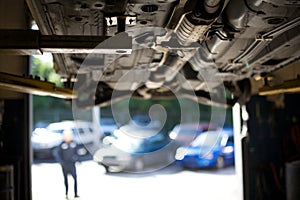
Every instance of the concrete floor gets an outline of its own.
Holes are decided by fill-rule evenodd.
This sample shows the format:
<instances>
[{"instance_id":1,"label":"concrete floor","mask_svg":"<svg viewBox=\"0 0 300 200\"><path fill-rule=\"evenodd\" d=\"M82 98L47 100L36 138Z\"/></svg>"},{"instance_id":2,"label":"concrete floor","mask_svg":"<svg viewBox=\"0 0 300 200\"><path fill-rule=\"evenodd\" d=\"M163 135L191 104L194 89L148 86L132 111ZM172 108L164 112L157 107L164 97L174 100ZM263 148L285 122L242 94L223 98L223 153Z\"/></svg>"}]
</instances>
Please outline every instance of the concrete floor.
<instances>
[{"instance_id":1,"label":"concrete floor","mask_svg":"<svg viewBox=\"0 0 300 200\"><path fill-rule=\"evenodd\" d=\"M238 200L238 186L236 177L234 167L228 167L222 170L183 170L176 165L172 165L164 169L154 172L146 174L138 174L112 173L106 174L104 168L92 161L87 161L77 164L78 184L80 199L89 200L102 199L119 200L123 199L130 200L151 200L155 199L160 200L166 199L171 200L195 199L214 200ZM56 200L65 199L63 179L60 166L56 163L41 163L32 165L32 180L33 200ZM69 200L74 196L73 189L73 180L69 176L70 186Z\"/></svg>"}]
</instances>

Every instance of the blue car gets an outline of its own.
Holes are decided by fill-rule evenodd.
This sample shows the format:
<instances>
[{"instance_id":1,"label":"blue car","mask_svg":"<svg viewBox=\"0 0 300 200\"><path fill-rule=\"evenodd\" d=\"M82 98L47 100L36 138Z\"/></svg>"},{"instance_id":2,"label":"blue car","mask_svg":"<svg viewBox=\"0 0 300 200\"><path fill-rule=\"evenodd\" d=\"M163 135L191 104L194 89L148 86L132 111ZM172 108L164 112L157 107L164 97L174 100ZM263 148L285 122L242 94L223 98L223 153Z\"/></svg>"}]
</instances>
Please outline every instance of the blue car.
<instances>
[{"instance_id":1,"label":"blue car","mask_svg":"<svg viewBox=\"0 0 300 200\"><path fill-rule=\"evenodd\" d=\"M220 129L222 130L210 131L204 132L197 137L191 144L190 146L184 146L177 149L175 157L178 164L183 167L192 168L222 168L228 165L234 164L234 150L233 133L233 129Z\"/></svg>"}]
</instances>

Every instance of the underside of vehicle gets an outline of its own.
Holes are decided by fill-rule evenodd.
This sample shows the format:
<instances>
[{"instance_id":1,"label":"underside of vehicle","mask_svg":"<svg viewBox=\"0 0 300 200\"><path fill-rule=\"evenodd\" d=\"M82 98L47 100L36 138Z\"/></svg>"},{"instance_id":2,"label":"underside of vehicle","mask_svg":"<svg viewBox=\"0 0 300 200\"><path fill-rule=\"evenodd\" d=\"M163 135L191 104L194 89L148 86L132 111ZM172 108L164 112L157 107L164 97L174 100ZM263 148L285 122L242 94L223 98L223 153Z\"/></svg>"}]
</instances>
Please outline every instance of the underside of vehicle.
<instances>
[{"instance_id":1,"label":"underside of vehicle","mask_svg":"<svg viewBox=\"0 0 300 200\"><path fill-rule=\"evenodd\" d=\"M96 49L107 49L97 53L65 53L53 54L55 62L55 68L65 82L65 86L73 88L78 92L77 102L79 106L105 105L109 102L131 96L139 98L166 98L183 97L193 99L201 103L212 105L231 106L238 102L242 104L246 102L252 94L262 92L261 88L282 84L289 79L297 79L298 70L296 66L299 62L300 52L300 0L294 0L146 0L73 0L26 0L29 8L42 34L49 35L107 36L106 44L100 44ZM116 51L112 51L104 45L116 43ZM282 72L283 68L293 68L291 72ZM126 48L126 40L131 44Z\"/></svg>"}]
</instances>

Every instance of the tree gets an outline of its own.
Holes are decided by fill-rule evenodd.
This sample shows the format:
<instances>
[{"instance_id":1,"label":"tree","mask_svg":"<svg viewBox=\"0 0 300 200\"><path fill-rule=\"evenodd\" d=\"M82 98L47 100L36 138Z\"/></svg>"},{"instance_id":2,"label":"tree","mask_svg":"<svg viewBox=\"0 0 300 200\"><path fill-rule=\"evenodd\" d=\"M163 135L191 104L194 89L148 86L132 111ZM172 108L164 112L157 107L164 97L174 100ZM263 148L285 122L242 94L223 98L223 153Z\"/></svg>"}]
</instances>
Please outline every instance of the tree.
<instances>
[{"instance_id":1,"label":"tree","mask_svg":"<svg viewBox=\"0 0 300 200\"><path fill-rule=\"evenodd\" d=\"M56 86L60 87L62 86L62 82L60 80L61 77L56 73L53 67L53 62L45 62L42 60L38 58L34 57L32 57L32 74L33 76L37 76L41 78L41 80L46 80L48 81L56 84Z\"/></svg>"},{"instance_id":2,"label":"tree","mask_svg":"<svg viewBox=\"0 0 300 200\"><path fill-rule=\"evenodd\" d=\"M65 119L70 119L72 116L71 103L65 100L47 96L39 96L33 95L33 123L35 124L40 121L52 122L53 121L59 121ZM32 64L31 62L32 70L32 75L36 77L40 77L41 80L49 81L50 82L55 83L57 87L62 87L63 84L60 80L61 77L56 73L53 67L53 62L46 62L36 57L32 57Z\"/></svg>"}]
</instances>

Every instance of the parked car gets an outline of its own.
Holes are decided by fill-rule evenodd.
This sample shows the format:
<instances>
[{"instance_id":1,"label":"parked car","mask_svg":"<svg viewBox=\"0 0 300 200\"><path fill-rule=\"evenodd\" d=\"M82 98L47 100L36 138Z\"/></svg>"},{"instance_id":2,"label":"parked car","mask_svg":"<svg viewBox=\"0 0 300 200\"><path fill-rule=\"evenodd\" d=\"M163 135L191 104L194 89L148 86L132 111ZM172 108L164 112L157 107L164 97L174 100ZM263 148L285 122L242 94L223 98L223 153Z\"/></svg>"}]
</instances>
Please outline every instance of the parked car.
<instances>
[{"instance_id":1,"label":"parked car","mask_svg":"<svg viewBox=\"0 0 300 200\"><path fill-rule=\"evenodd\" d=\"M222 168L225 166L234 164L234 150L233 133L233 129L223 129L219 130L213 131L208 131L201 134L192 142L190 146L186 146L178 148L175 156L177 163L184 167L191 168Z\"/></svg>"},{"instance_id":2,"label":"parked car","mask_svg":"<svg viewBox=\"0 0 300 200\"><path fill-rule=\"evenodd\" d=\"M176 125L169 134L169 137L173 140L175 140L178 144L182 146L186 146L190 145L193 140L201 133L210 130L217 130L218 128L217 126L211 123L207 122L203 122L199 123L195 122L196 123L185 123Z\"/></svg>"},{"instance_id":3,"label":"parked car","mask_svg":"<svg viewBox=\"0 0 300 200\"><path fill-rule=\"evenodd\" d=\"M104 136L108 136L113 135L114 131L118 129L119 128L117 124L113 118L101 118L100 121L100 126L102 131L104 135Z\"/></svg>"},{"instance_id":4,"label":"parked car","mask_svg":"<svg viewBox=\"0 0 300 200\"><path fill-rule=\"evenodd\" d=\"M39 121L34 124L34 129L39 128L46 128L49 124L49 122L45 121Z\"/></svg>"},{"instance_id":5,"label":"parked car","mask_svg":"<svg viewBox=\"0 0 300 200\"><path fill-rule=\"evenodd\" d=\"M54 148L58 146L63 140L63 135L62 135L65 130L72 130L74 135L73 139L79 146L78 152L77 152L79 156L83 156L89 153L87 151L92 151L98 148L99 138L101 134L94 131L93 125L91 122L77 121L65 121L59 122L49 124L46 128L37 128L33 131L31 139L32 143L33 152L34 158L53 158L52 152Z\"/></svg>"},{"instance_id":6,"label":"parked car","mask_svg":"<svg viewBox=\"0 0 300 200\"><path fill-rule=\"evenodd\" d=\"M128 124L132 124L136 126L146 126L151 129L151 128L158 129L161 127L162 127L162 125L160 121L156 119L151 119L149 116L145 115L135 115L128 123Z\"/></svg>"},{"instance_id":7,"label":"parked car","mask_svg":"<svg viewBox=\"0 0 300 200\"><path fill-rule=\"evenodd\" d=\"M107 172L113 171L114 172L124 171L131 172L139 172L152 171L152 170L164 167L175 161L174 157L176 148L170 141L166 133L158 129L152 127L147 126L143 127L131 123L121 127L115 131L114 136L108 136L103 139L104 146L97 151L94 156L94 160L100 164L104 166Z\"/></svg>"}]
</instances>

